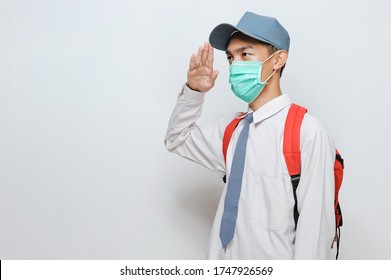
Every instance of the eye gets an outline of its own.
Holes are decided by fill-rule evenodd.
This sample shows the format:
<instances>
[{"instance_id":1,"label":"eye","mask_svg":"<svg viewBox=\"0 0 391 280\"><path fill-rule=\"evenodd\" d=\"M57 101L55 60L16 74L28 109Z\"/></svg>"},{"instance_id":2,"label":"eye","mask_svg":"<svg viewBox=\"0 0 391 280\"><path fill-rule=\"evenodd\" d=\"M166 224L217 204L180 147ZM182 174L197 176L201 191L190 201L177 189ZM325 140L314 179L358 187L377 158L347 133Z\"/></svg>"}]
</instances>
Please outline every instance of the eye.
<instances>
[{"instance_id":1,"label":"eye","mask_svg":"<svg viewBox=\"0 0 391 280\"><path fill-rule=\"evenodd\" d=\"M227 55L227 59L229 62L232 61L233 57L231 55Z\"/></svg>"},{"instance_id":2,"label":"eye","mask_svg":"<svg viewBox=\"0 0 391 280\"><path fill-rule=\"evenodd\" d=\"M248 57L252 55L249 53L243 52L242 56L244 57Z\"/></svg>"}]
</instances>

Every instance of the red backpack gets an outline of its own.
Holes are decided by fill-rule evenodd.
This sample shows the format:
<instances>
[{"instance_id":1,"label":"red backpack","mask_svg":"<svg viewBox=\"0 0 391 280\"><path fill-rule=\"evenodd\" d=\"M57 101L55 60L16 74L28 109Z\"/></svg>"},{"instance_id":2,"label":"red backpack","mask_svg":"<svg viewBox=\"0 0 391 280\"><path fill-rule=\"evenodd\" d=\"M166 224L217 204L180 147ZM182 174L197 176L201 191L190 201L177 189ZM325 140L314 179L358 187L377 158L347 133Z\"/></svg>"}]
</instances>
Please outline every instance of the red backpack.
<instances>
[{"instance_id":1,"label":"red backpack","mask_svg":"<svg viewBox=\"0 0 391 280\"><path fill-rule=\"evenodd\" d=\"M296 191L300 180L301 166L300 162L301 158L300 145L300 130L303 118L308 109L292 103L288 113L285 124L284 133L283 152L289 174L291 178L295 203L294 210L294 215L295 227L296 229L299 216ZM334 204L335 214L336 228L334 241L331 246L333 246L335 241L337 245L337 250L336 259L338 258L340 237L340 228L343 223L341 210L338 197L339 191L341 187L343 176L344 162L337 149L336 151L336 156L334 166L335 188ZM234 131L244 115L242 114L231 121L226 127L223 138L223 151L224 159L226 162L226 155L229 143L232 137ZM224 176L223 181L226 182L226 176Z\"/></svg>"}]
</instances>

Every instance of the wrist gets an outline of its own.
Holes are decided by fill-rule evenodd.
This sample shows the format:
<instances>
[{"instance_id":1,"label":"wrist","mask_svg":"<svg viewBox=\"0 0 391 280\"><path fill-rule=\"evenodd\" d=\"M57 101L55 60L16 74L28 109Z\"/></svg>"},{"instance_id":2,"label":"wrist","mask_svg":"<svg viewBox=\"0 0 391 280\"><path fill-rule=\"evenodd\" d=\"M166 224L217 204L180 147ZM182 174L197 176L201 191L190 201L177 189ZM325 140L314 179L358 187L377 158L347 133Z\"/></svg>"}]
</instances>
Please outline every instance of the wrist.
<instances>
[{"instance_id":1,"label":"wrist","mask_svg":"<svg viewBox=\"0 0 391 280\"><path fill-rule=\"evenodd\" d=\"M193 91L200 92L201 94L202 91L198 89L197 88L192 86L192 84L191 86L188 80L186 83L186 85L189 89Z\"/></svg>"},{"instance_id":2,"label":"wrist","mask_svg":"<svg viewBox=\"0 0 391 280\"><path fill-rule=\"evenodd\" d=\"M188 100L199 102L203 102L205 96L205 92L198 91L191 88L186 84L185 84L183 88L183 89L182 93L185 99Z\"/></svg>"}]
</instances>

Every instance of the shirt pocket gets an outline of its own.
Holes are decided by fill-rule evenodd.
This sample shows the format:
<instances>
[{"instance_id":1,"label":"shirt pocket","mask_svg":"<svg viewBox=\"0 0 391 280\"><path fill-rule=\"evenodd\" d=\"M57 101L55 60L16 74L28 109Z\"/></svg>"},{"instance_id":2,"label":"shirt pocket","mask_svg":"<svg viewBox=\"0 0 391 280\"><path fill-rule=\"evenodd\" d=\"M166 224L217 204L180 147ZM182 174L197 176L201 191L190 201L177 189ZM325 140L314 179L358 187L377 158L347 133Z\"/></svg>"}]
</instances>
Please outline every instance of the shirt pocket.
<instances>
[{"instance_id":1,"label":"shirt pocket","mask_svg":"<svg viewBox=\"0 0 391 280\"><path fill-rule=\"evenodd\" d=\"M286 181L270 176L263 174L255 174L251 177L254 179L254 184L249 184L250 188L249 203L250 219L270 231L277 231L286 229L289 225L288 220L291 209L290 205L291 203L288 197L289 193Z\"/></svg>"}]
</instances>

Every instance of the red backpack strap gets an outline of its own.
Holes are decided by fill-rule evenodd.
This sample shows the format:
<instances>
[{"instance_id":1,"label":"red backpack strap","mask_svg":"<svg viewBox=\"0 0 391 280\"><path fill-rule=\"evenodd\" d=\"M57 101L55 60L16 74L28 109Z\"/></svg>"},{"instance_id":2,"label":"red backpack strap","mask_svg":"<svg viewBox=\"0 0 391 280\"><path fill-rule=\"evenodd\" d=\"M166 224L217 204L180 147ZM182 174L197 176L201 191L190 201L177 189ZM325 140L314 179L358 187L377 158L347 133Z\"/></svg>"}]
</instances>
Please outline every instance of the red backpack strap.
<instances>
[{"instance_id":1,"label":"red backpack strap","mask_svg":"<svg viewBox=\"0 0 391 280\"><path fill-rule=\"evenodd\" d=\"M292 104L288 112L285 124L284 133L283 152L289 173L291 177L300 174L301 167L300 160L300 130L303 119L307 109L296 104Z\"/></svg>"},{"instance_id":2,"label":"red backpack strap","mask_svg":"<svg viewBox=\"0 0 391 280\"><path fill-rule=\"evenodd\" d=\"M234 131L239 123L243 118L244 115L246 115L246 113L243 113L241 114L230 122L227 126L224 133L223 138L223 143L222 148L224 157L224 161L226 164L226 156L228 147Z\"/></svg>"},{"instance_id":3,"label":"red backpack strap","mask_svg":"<svg viewBox=\"0 0 391 280\"><path fill-rule=\"evenodd\" d=\"M300 136L300 130L303 119L307 109L293 103L289 109L285 124L284 132L283 151L284 156L289 174L291 176L291 180L293 189L293 194L295 202L293 215L295 223L295 230L297 226L299 215L298 209L297 196L296 191L299 184L300 178L301 169L301 165Z\"/></svg>"}]
</instances>

